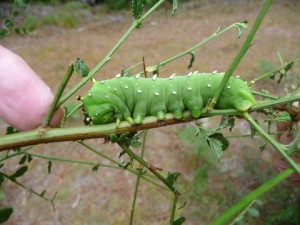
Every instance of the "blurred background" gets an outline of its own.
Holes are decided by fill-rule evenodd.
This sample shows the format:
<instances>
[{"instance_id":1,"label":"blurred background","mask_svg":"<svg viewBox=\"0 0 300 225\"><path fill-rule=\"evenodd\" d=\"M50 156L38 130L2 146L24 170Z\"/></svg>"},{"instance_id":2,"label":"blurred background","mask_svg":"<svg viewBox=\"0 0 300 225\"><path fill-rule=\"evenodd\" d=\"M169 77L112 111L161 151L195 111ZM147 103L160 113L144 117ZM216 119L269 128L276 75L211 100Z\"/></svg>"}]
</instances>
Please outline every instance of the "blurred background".
<instances>
[{"instance_id":1,"label":"blurred background","mask_svg":"<svg viewBox=\"0 0 300 225\"><path fill-rule=\"evenodd\" d=\"M144 158L153 165L163 169L163 174L176 171L182 173L178 180L179 188L182 194L179 205L185 205L177 214L186 217L185 225L208 224L215 218L248 193L278 173L272 165L273 148L268 145L263 152L259 148L263 143L260 138L229 138L230 146L224 153L220 162L215 162L204 140L195 135L195 126L191 123L149 130ZM110 50L133 22L129 0L61 1L57 0L31 1L14 19L14 23L31 33L26 35L13 35L0 40L0 44L21 55L55 92L69 64L79 57L92 69ZM121 47L110 61L95 75L97 80L111 78L126 68L142 61L143 56L148 67L189 48L212 34L220 27L224 28L235 22L248 20L248 28L239 40L236 31L232 30L197 50L193 67L188 71L189 55L160 69L160 76L165 77L173 73L186 74L190 71L211 72L216 70L222 72L226 70L239 50L264 1L231 0L221 1L181 1L175 16L171 17L171 1L168 1L143 23L142 29L136 30ZM52 161L51 174L48 173L49 160L35 157L28 165L30 170L19 180L25 185L39 192L47 189L45 195L50 197L57 191L54 212L50 203L33 195L29 198L28 192L12 183L7 181L2 184L0 207L10 206L14 207L14 213L7 224L18 225L44 224L49 225L76 224L129 224L130 209L134 191L136 176L126 171L109 168L99 167L97 171L92 171L92 166ZM300 1L282 0L273 3L254 39L253 44L236 70L235 75L240 75L242 79L249 80L266 71L281 64L277 55L279 51L285 63L300 56ZM297 225L300 220L300 188L285 181L255 203L239 224L274 224ZM134 223L140 225L152 224L163 225L168 223L172 202L172 194L142 180L137 201ZM92 162L110 164L107 160L100 158L76 142L37 145L29 152ZM85 141L103 153L122 163L123 158L119 159L120 148L113 144L104 144L103 138ZM277 86L277 81L268 80L255 84L253 90L266 89L271 93L279 95L283 93L282 85ZM234 130L225 134L237 136L251 133L248 124L242 120L237 120ZM8 16L12 8L11 1L2 1L0 3L1 21ZM8 160L5 164L5 171L16 171L20 157ZM81 113L77 113L65 126L83 125ZM220 118L214 117L201 120L208 127L218 125ZM295 64L290 81L294 81L300 73L300 66ZM66 90L68 90L80 80L80 76L73 76ZM77 94L84 95L92 84L88 82ZM0 134L5 134L6 124L0 121ZM157 0L146 0L146 10L154 4ZM75 97L66 104L72 104ZM141 65L136 71L143 70Z\"/></svg>"}]
</instances>

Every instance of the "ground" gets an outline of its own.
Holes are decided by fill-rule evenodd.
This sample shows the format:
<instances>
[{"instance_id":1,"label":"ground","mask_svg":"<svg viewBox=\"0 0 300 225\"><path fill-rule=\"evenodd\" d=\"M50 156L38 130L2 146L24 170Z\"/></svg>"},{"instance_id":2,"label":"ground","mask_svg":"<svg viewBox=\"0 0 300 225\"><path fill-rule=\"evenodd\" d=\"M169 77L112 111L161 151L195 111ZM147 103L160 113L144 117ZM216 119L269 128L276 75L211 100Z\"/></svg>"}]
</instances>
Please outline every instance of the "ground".
<instances>
[{"instance_id":1,"label":"ground","mask_svg":"<svg viewBox=\"0 0 300 225\"><path fill-rule=\"evenodd\" d=\"M193 138L194 124L186 124L149 130L146 146L145 159L154 165L163 169L165 174L169 171L177 171L182 174L178 181L181 192L180 204L187 204L177 215L185 216L187 225L206 224L251 190L275 174L271 161L273 149L269 146L261 153L258 147L261 142L258 138L230 139L230 146L219 163L215 163L202 140ZM1 206L13 206L14 212L8 224L16 225L43 224L90 224L129 224L130 210L136 178L133 174L126 171L100 167L97 171L92 171L92 167L53 161L52 170L48 176L48 161L36 158L29 164L30 170L21 180L25 185L41 192L47 188L46 196L50 197L57 191L54 212L50 203L35 196L28 198L28 192L12 183L6 181L2 187L6 198L1 202ZM140 62L144 56L147 65L155 64L192 46L212 34L220 27L224 28L235 22L249 20L247 34L252 26L261 6L261 1L247 1L241 4L234 1L227 1L221 4L215 3L209 4L196 1L180 5L175 17L170 17L170 8L164 8L157 11L144 23L142 29L135 31L117 52L109 63L94 77L99 80L109 78L119 73L122 69ZM14 36L1 40L1 44L21 55L52 89L56 90L69 63L80 57L92 68L98 63L119 39L132 23L130 11L111 12L100 6L90 9L83 9L82 21L75 28L64 28L51 25L44 25L26 36ZM286 1L282 2L276 1L271 7L263 23L254 39L253 44L235 72L247 81L264 71L262 67L266 61L274 65L280 65L277 55L279 51L284 61L293 60L300 55L299 41L300 37L299 3ZM234 29L196 51L196 57L192 71L198 70L202 72L225 71L232 61L242 44L246 35L238 39ZM146 182L141 182L135 214L134 224L168 224L172 199L169 193ZM31 152L109 164L107 160L99 158L79 144L71 143L38 145ZM185 57L164 67L160 72L161 76L167 76L173 73L182 74L188 73L189 57ZM104 144L102 139L85 141L102 152L118 160L120 148L113 144ZM261 216L257 219L248 218L248 224L262 224L268 213L263 208L271 208L274 212L283 205L272 205L272 200L262 200L266 202L261 211ZM244 121L238 120L238 125L233 134L249 134L249 127ZM257 90L262 87L270 89L272 93L276 94L275 82L257 83L253 88ZM286 181L277 191L283 190L294 193L299 193ZM11 161L4 167L8 171L14 171L19 158ZM67 88L68 90L81 79L74 75ZM217 118L203 120L207 127L217 123ZM92 86L88 83L77 93L83 95ZM72 120L66 126L82 125L81 121ZM42 12L43 7L31 8L32 13ZM1 134L5 129L5 124L1 123ZM294 71L299 71L299 66L295 66Z\"/></svg>"}]
</instances>

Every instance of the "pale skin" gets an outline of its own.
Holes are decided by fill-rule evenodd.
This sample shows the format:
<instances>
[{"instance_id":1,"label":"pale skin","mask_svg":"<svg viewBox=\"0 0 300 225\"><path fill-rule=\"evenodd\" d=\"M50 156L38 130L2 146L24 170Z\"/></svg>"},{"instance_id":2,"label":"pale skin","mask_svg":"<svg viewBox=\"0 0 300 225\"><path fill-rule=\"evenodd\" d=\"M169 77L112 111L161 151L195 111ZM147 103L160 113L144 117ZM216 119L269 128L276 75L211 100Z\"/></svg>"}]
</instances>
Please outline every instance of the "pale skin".
<instances>
[{"instance_id":1,"label":"pale skin","mask_svg":"<svg viewBox=\"0 0 300 225\"><path fill-rule=\"evenodd\" d=\"M31 130L37 128L41 125L44 118L49 109L54 97L54 96L49 87L44 82L30 67L21 57L0 45L0 119L20 131ZM50 127L58 127L63 115L63 111L59 108L55 113L53 118L50 123Z\"/></svg>"}]
</instances>

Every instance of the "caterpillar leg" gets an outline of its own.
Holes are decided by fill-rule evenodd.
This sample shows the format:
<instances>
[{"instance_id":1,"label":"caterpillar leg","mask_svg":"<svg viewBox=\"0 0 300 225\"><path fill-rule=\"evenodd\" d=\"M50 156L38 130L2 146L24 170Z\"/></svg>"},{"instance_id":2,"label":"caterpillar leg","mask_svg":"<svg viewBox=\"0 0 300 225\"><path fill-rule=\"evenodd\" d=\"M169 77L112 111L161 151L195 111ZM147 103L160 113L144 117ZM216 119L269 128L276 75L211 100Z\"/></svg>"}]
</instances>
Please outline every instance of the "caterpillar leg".
<instances>
[{"instance_id":1,"label":"caterpillar leg","mask_svg":"<svg viewBox=\"0 0 300 225\"><path fill-rule=\"evenodd\" d=\"M166 113L164 111L160 111L156 113L156 116L159 121L165 120L166 118Z\"/></svg>"},{"instance_id":2,"label":"caterpillar leg","mask_svg":"<svg viewBox=\"0 0 300 225\"><path fill-rule=\"evenodd\" d=\"M189 110L190 111L193 118L199 118L201 114L202 108L203 110L203 107L197 106L192 106L194 107L190 107Z\"/></svg>"},{"instance_id":3,"label":"caterpillar leg","mask_svg":"<svg viewBox=\"0 0 300 225\"><path fill-rule=\"evenodd\" d=\"M134 117L134 123L137 124L141 124L144 118L145 118L145 114L143 113L135 113L133 117Z\"/></svg>"},{"instance_id":4,"label":"caterpillar leg","mask_svg":"<svg viewBox=\"0 0 300 225\"><path fill-rule=\"evenodd\" d=\"M173 114L175 119L181 119L183 116L183 111L180 109L176 109L178 110L175 110L171 113Z\"/></svg>"}]
</instances>

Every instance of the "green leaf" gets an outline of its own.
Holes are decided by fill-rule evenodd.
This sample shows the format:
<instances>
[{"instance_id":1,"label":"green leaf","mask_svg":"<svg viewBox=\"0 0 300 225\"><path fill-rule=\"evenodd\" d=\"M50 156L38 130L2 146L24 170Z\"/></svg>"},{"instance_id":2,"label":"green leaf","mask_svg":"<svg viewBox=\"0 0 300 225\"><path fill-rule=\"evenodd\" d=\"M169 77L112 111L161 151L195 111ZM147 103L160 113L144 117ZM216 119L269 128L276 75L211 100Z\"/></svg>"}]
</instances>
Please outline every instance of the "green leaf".
<instances>
[{"instance_id":1,"label":"green leaf","mask_svg":"<svg viewBox=\"0 0 300 225\"><path fill-rule=\"evenodd\" d=\"M51 172L52 166L52 161L48 161L48 174L52 173Z\"/></svg>"},{"instance_id":2,"label":"green leaf","mask_svg":"<svg viewBox=\"0 0 300 225\"><path fill-rule=\"evenodd\" d=\"M185 217L181 217L179 218L173 222L173 225L182 225L185 221Z\"/></svg>"},{"instance_id":3,"label":"green leaf","mask_svg":"<svg viewBox=\"0 0 300 225\"><path fill-rule=\"evenodd\" d=\"M77 58L77 59L74 66L75 71L82 77L86 77L89 73L89 69L87 65L84 62L84 61L79 58Z\"/></svg>"},{"instance_id":4,"label":"green leaf","mask_svg":"<svg viewBox=\"0 0 300 225\"><path fill-rule=\"evenodd\" d=\"M100 165L99 164L95 164L97 165L93 166L92 171L97 171Z\"/></svg>"},{"instance_id":5,"label":"green leaf","mask_svg":"<svg viewBox=\"0 0 300 225\"><path fill-rule=\"evenodd\" d=\"M291 121L291 118L289 113L284 111L281 111L274 119L276 120L274 121L281 122L286 122Z\"/></svg>"},{"instance_id":6,"label":"green leaf","mask_svg":"<svg viewBox=\"0 0 300 225\"><path fill-rule=\"evenodd\" d=\"M5 29L0 29L0 39L2 39L10 34L9 33L6 29Z\"/></svg>"},{"instance_id":7,"label":"green leaf","mask_svg":"<svg viewBox=\"0 0 300 225\"><path fill-rule=\"evenodd\" d=\"M193 65L193 63L195 59L195 52L193 51L189 53L191 56L190 61L188 67L189 70Z\"/></svg>"},{"instance_id":8,"label":"green leaf","mask_svg":"<svg viewBox=\"0 0 300 225\"><path fill-rule=\"evenodd\" d=\"M180 175L180 173L176 172L171 173L169 172L168 171L168 175L166 179L168 183L172 185L173 186L175 185L177 180Z\"/></svg>"},{"instance_id":9,"label":"green leaf","mask_svg":"<svg viewBox=\"0 0 300 225\"><path fill-rule=\"evenodd\" d=\"M173 3L172 6L172 16L174 16L176 11L178 8L178 1L180 0L173 0L172 3Z\"/></svg>"},{"instance_id":10,"label":"green leaf","mask_svg":"<svg viewBox=\"0 0 300 225\"><path fill-rule=\"evenodd\" d=\"M16 131L13 127L9 126L10 127L7 127L6 131L6 135L8 135L18 133L18 131Z\"/></svg>"},{"instance_id":11,"label":"green leaf","mask_svg":"<svg viewBox=\"0 0 300 225\"><path fill-rule=\"evenodd\" d=\"M0 187L4 181L4 177L1 173L0 176Z\"/></svg>"},{"instance_id":12,"label":"green leaf","mask_svg":"<svg viewBox=\"0 0 300 225\"><path fill-rule=\"evenodd\" d=\"M30 163L33 159L31 155L27 154L27 162Z\"/></svg>"},{"instance_id":13,"label":"green leaf","mask_svg":"<svg viewBox=\"0 0 300 225\"><path fill-rule=\"evenodd\" d=\"M46 191L46 189L39 195L42 197L45 195Z\"/></svg>"},{"instance_id":14,"label":"green leaf","mask_svg":"<svg viewBox=\"0 0 300 225\"><path fill-rule=\"evenodd\" d=\"M220 141L222 145L222 151L224 151L229 147L229 143L227 139L224 137L222 133L214 133L214 134L209 136L210 139L215 139Z\"/></svg>"},{"instance_id":15,"label":"green leaf","mask_svg":"<svg viewBox=\"0 0 300 225\"><path fill-rule=\"evenodd\" d=\"M119 137L115 134L110 134L110 140L112 143L116 143L119 139Z\"/></svg>"},{"instance_id":16,"label":"green leaf","mask_svg":"<svg viewBox=\"0 0 300 225\"><path fill-rule=\"evenodd\" d=\"M237 31L237 37L240 38L241 36L244 32L244 31L247 27L248 20L247 22L246 20L244 21L235 23L235 24Z\"/></svg>"},{"instance_id":17,"label":"green leaf","mask_svg":"<svg viewBox=\"0 0 300 225\"><path fill-rule=\"evenodd\" d=\"M20 159L19 164L21 165L25 163L27 159L27 154L23 154L25 155Z\"/></svg>"},{"instance_id":18,"label":"green leaf","mask_svg":"<svg viewBox=\"0 0 300 225\"><path fill-rule=\"evenodd\" d=\"M223 145L221 141L217 139L211 138L206 140L208 141L207 142L210 147L212 151L213 159L214 157L215 161L220 161L221 157L223 153Z\"/></svg>"},{"instance_id":19,"label":"green leaf","mask_svg":"<svg viewBox=\"0 0 300 225\"><path fill-rule=\"evenodd\" d=\"M25 0L15 0L16 5L21 8L25 8L27 4Z\"/></svg>"},{"instance_id":20,"label":"green leaf","mask_svg":"<svg viewBox=\"0 0 300 225\"><path fill-rule=\"evenodd\" d=\"M18 177L21 177L22 176L27 172L28 168L28 166L24 166L20 168L14 173L14 174L9 177L12 177L10 178L14 180Z\"/></svg>"},{"instance_id":21,"label":"green leaf","mask_svg":"<svg viewBox=\"0 0 300 225\"><path fill-rule=\"evenodd\" d=\"M13 22L11 21L13 20L8 19L7 18L4 22L5 27L9 29L13 28L14 26Z\"/></svg>"},{"instance_id":22,"label":"green leaf","mask_svg":"<svg viewBox=\"0 0 300 225\"><path fill-rule=\"evenodd\" d=\"M255 208L252 207L247 210L247 211L250 216L255 217L259 217L260 216L260 212Z\"/></svg>"},{"instance_id":23,"label":"green leaf","mask_svg":"<svg viewBox=\"0 0 300 225\"><path fill-rule=\"evenodd\" d=\"M136 20L141 18L142 14L143 14L144 4L144 0L132 0L132 10L133 16Z\"/></svg>"},{"instance_id":24,"label":"green leaf","mask_svg":"<svg viewBox=\"0 0 300 225\"><path fill-rule=\"evenodd\" d=\"M0 223L4 223L4 222L8 221L8 220L13 212L13 208L9 207L10 208L1 208L0 211Z\"/></svg>"}]
</instances>

